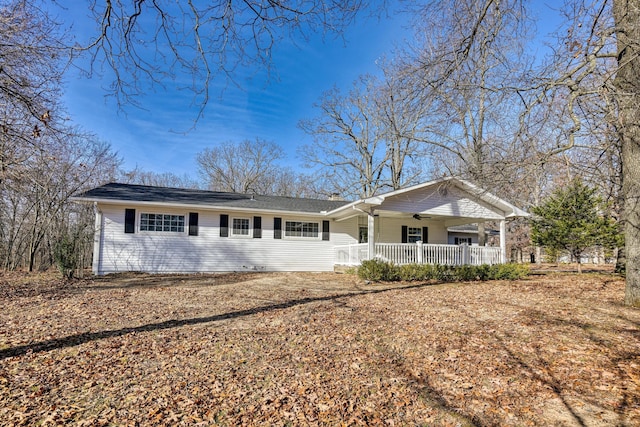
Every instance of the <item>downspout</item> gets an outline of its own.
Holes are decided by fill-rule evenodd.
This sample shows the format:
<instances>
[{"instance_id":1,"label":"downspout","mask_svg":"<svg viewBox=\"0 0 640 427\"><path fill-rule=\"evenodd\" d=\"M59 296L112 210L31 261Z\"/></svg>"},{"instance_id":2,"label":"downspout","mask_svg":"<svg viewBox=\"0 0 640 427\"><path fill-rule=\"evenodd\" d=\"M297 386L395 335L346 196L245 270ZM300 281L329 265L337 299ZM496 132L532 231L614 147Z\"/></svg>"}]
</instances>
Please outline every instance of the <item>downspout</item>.
<instances>
[{"instance_id":1,"label":"downspout","mask_svg":"<svg viewBox=\"0 0 640 427\"><path fill-rule=\"evenodd\" d=\"M93 246L92 269L93 274L97 275L101 275L102 265L102 247L104 227L103 226L103 214L99 208L96 201L94 204L95 213L94 238Z\"/></svg>"}]
</instances>

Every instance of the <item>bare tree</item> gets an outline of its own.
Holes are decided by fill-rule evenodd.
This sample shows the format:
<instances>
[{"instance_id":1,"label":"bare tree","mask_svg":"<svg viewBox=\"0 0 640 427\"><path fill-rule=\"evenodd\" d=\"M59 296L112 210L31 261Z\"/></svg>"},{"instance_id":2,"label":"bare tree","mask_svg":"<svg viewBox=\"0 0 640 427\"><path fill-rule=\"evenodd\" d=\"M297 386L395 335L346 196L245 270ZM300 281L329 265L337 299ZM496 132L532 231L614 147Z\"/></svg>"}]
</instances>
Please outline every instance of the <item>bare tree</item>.
<instances>
[{"instance_id":1,"label":"bare tree","mask_svg":"<svg viewBox=\"0 0 640 427\"><path fill-rule=\"evenodd\" d=\"M502 173L495 173L505 169L510 156L509 149L513 146L514 132L508 125L517 121L517 92L528 66L522 39L528 30L517 0L479 2L471 0L451 0L417 3L411 10L416 19L416 41L412 49L405 52L403 77L424 103L432 107L421 116L425 134L424 140L439 157L447 173L468 177L487 189L493 189L503 182Z\"/></svg>"},{"instance_id":2,"label":"bare tree","mask_svg":"<svg viewBox=\"0 0 640 427\"><path fill-rule=\"evenodd\" d=\"M89 2L89 10L98 26L98 32L86 40L79 40L74 52L79 55L86 53L90 54L90 73L106 69L114 77L110 89L120 102L135 102L136 97L147 90L140 82L148 82L152 85L164 86L170 82L188 81L183 88L192 91L201 114L209 98L212 84L221 77L223 82L237 84L238 71L249 64L256 64L266 68L270 67L272 52L282 39L305 39L313 32L340 34L344 28L353 22L356 14L368 5L361 0L330 1L316 0L281 1L277 0L233 0L221 2L181 2L158 0L151 2L140 0L130 1L112 0L105 2Z\"/></svg>"},{"instance_id":3,"label":"bare tree","mask_svg":"<svg viewBox=\"0 0 640 427\"><path fill-rule=\"evenodd\" d=\"M640 306L640 186L640 101L640 0L569 0L560 9L566 19L563 33L557 34L556 43L551 46L552 54L544 64L531 74L536 77L527 85L520 86L517 92L521 100L519 140L526 141L535 133L531 131L531 117L559 118L550 146L539 145L535 159L541 163L553 156L586 147L593 151L597 144L592 131L600 123L600 129L608 128L606 137L602 139L608 146L600 146L600 153L607 153L613 172L618 161L622 166L622 215L625 233L625 249L627 257L627 280L625 302L630 305ZM512 1L486 0L477 4L473 20L467 22L461 37L452 41L451 49L454 53L449 60L443 62L443 78L448 78L471 56L474 44L483 41L482 26L491 22L492 10L504 10L510 4L524 11L524 1ZM457 17L460 2L454 1L450 16ZM605 106L601 110L590 108L596 105ZM577 154L565 154L566 158Z\"/></svg>"},{"instance_id":4,"label":"bare tree","mask_svg":"<svg viewBox=\"0 0 640 427\"><path fill-rule=\"evenodd\" d=\"M354 86L347 96L342 96L337 88L324 93L320 102L315 105L320 111L320 115L315 119L302 120L299 125L301 129L314 137L314 143L306 145L299 151L302 158L311 166L320 166L321 173L331 184L333 191L349 197L366 197L376 194L385 184L386 150L380 134L381 130L380 121L376 107L372 99L376 82L370 77L362 77Z\"/></svg>"},{"instance_id":5,"label":"bare tree","mask_svg":"<svg viewBox=\"0 0 640 427\"><path fill-rule=\"evenodd\" d=\"M319 199L327 199L334 195L325 189L317 178L306 174L297 172L288 167L280 167L274 171L272 178L267 182L269 186L263 194L291 197L316 198Z\"/></svg>"},{"instance_id":6,"label":"bare tree","mask_svg":"<svg viewBox=\"0 0 640 427\"><path fill-rule=\"evenodd\" d=\"M314 143L305 145L298 153L309 166L317 168L333 192L349 197L369 197L384 189L396 189L415 182L424 175L418 142L420 116L424 105L413 97L400 80L396 79L390 68L383 82L372 76L361 76L348 94L344 95L336 88L326 92L315 106L320 112L317 117L300 121L299 127L314 138Z\"/></svg>"},{"instance_id":7,"label":"bare tree","mask_svg":"<svg viewBox=\"0 0 640 427\"><path fill-rule=\"evenodd\" d=\"M527 26L517 0L479 2L472 0L415 2L411 10L416 22L416 40L412 48L405 51L400 76L428 109L424 109L421 119L422 139L432 156L438 159L438 168L445 174L465 177L494 192L513 179L511 173L522 163L514 161L513 149L518 151L512 124L517 122L518 114L513 108L517 103L517 90L528 67L521 36L527 32ZM484 224L480 223L478 236L480 245L485 243Z\"/></svg>"},{"instance_id":8,"label":"bare tree","mask_svg":"<svg viewBox=\"0 0 640 427\"><path fill-rule=\"evenodd\" d=\"M126 171L119 171L118 181L127 183L152 186L171 187L195 189L202 187L200 182L185 174L181 176L170 172L158 173L149 171L145 171L137 167L135 169Z\"/></svg>"},{"instance_id":9,"label":"bare tree","mask_svg":"<svg viewBox=\"0 0 640 427\"><path fill-rule=\"evenodd\" d=\"M625 221L639 214L632 201L638 194L624 183L637 172L636 166L640 166L640 158L636 159L632 150L625 151L625 135L632 138L626 142L631 147L638 144L639 135L634 135L633 128L637 115L628 122L629 116L624 113L624 103L633 100L629 112L637 107L638 93L637 79L639 74L637 63L639 33L637 17L640 3L612 0L598 0L590 1L574 0L566 3L560 11L565 21L551 48L552 54L536 73L536 78L529 92L532 96L526 100L522 117L529 117L542 111L549 111L549 99L558 107L552 112L557 116L554 144L546 149L545 158L561 155L569 173L578 174L598 188L611 207L610 215L624 223L626 248L618 251L617 270L625 267L624 255L635 247L637 259L628 265L627 274L626 303L640 306L640 274L637 266L640 261L640 232Z\"/></svg>"},{"instance_id":10,"label":"bare tree","mask_svg":"<svg viewBox=\"0 0 640 427\"><path fill-rule=\"evenodd\" d=\"M63 56L65 36L44 11L27 0L12 0L0 4L0 32L3 38L0 44L0 190L0 260L3 268L47 268L53 263L52 249L56 240L70 227L93 226L93 220L84 209L75 209L68 200L76 191L100 184L102 180L112 176L119 161L107 145L96 141L94 137L69 126L59 99L61 95L61 79L64 69Z\"/></svg>"},{"instance_id":11,"label":"bare tree","mask_svg":"<svg viewBox=\"0 0 640 427\"><path fill-rule=\"evenodd\" d=\"M237 143L229 141L212 148L206 149L197 154L196 160L199 166L199 173L209 189L219 191L261 194L278 194L287 193L287 189L279 186L287 183L286 174L290 179L292 172L280 165L285 156L284 150L274 142L269 142L258 138L254 140L245 140Z\"/></svg>"},{"instance_id":12,"label":"bare tree","mask_svg":"<svg viewBox=\"0 0 640 427\"><path fill-rule=\"evenodd\" d=\"M623 184L622 191L624 203L623 210L625 238L626 274L625 303L640 308L640 0L614 0L613 5L613 15L615 24L617 47L616 51L617 67L614 82L618 107L618 126L622 149L622 176Z\"/></svg>"},{"instance_id":13,"label":"bare tree","mask_svg":"<svg viewBox=\"0 0 640 427\"><path fill-rule=\"evenodd\" d=\"M46 14L30 5L26 0L16 0L3 3L0 7L0 32L2 39L0 46L0 120L0 183L14 173L19 173L22 164L35 153L43 149L50 139L42 138L45 133L51 134L56 133L61 122L60 117L54 117L60 92L62 70L59 59L63 51L62 36L56 24L52 22Z\"/></svg>"},{"instance_id":14,"label":"bare tree","mask_svg":"<svg viewBox=\"0 0 640 427\"><path fill-rule=\"evenodd\" d=\"M0 246L1 250L3 268L10 269L25 267L30 271L36 268L48 268L53 262L52 250L55 242L70 228L86 229L86 235L93 231L93 212L89 213L75 207L68 199L78 192L99 185L113 177L118 163L117 157L106 144L94 141L90 136L78 134L74 135L70 132L65 138L57 141L56 150L39 151L22 164L22 174L16 174L5 180L0 192L0 218L2 222L2 229Z\"/></svg>"},{"instance_id":15,"label":"bare tree","mask_svg":"<svg viewBox=\"0 0 640 427\"><path fill-rule=\"evenodd\" d=\"M406 84L396 66L389 64L383 68L384 78L377 89L375 100L377 114L380 118L381 136L385 143L386 149L386 157L390 187L394 190L416 183L424 177L424 169L427 164L425 155L427 151L419 141L424 138L424 128L422 120L430 106L428 101L416 95L411 86Z\"/></svg>"}]
</instances>

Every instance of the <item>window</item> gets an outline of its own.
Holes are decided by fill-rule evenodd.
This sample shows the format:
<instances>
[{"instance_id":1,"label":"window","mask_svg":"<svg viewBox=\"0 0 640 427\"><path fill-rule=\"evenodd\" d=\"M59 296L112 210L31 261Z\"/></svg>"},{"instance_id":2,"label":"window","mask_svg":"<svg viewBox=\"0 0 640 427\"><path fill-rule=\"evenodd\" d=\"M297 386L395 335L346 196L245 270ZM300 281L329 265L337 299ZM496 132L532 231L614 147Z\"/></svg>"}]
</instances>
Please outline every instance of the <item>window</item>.
<instances>
[{"instance_id":1,"label":"window","mask_svg":"<svg viewBox=\"0 0 640 427\"><path fill-rule=\"evenodd\" d=\"M140 230L143 231L170 232L177 232L181 233L184 232L185 220L185 216L183 215L157 214L147 213L142 213L140 220Z\"/></svg>"},{"instance_id":2,"label":"window","mask_svg":"<svg viewBox=\"0 0 640 427\"><path fill-rule=\"evenodd\" d=\"M472 244L472 240L471 237L455 237L454 240L454 244L457 245L466 244L470 245Z\"/></svg>"},{"instance_id":3,"label":"window","mask_svg":"<svg viewBox=\"0 0 640 427\"><path fill-rule=\"evenodd\" d=\"M368 243L368 227L366 226L360 226L359 229L359 237L358 239L359 243Z\"/></svg>"},{"instance_id":4,"label":"window","mask_svg":"<svg viewBox=\"0 0 640 427\"><path fill-rule=\"evenodd\" d=\"M233 218L232 225L232 235L237 236L249 236L249 224L250 222L248 218Z\"/></svg>"},{"instance_id":5,"label":"window","mask_svg":"<svg viewBox=\"0 0 640 427\"><path fill-rule=\"evenodd\" d=\"M419 227L408 227L407 234L407 242L410 243L415 243L419 241L422 241L422 229Z\"/></svg>"},{"instance_id":6,"label":"window","mask_svg":"<svg viewBox=\"0 0 640 427\"><path fill-rule=\"evenodd\" d=\"M318 238L319 234L319 223L315 222L291 221L285 221L285 237L299 237L314 238Z\"/></svg>"},{"instance_id":7,"label":"window","mask_svg":"<svg viewBox=\"0 0 640 427\"><path fill-rule=\"evenodd\" d=\"M428 227L411 227L403 225L401 229L401 243L415 243L419 241L423 243L428 243Z\"/></svg>"}]
</instances>

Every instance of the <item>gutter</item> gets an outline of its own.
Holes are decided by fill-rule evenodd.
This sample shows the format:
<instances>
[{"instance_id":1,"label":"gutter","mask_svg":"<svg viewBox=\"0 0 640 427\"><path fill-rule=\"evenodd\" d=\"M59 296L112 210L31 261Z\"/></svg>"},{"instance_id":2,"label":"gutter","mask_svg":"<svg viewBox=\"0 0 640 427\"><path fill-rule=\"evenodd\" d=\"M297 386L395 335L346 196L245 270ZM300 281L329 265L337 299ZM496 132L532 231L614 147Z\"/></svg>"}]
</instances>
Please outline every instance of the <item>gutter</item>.
<instances>
[{"instance_id":1,"label":"gutter","mask_svg":"<svg viewBox=\"0 0 640 427\"><path fill-rule=\"evenodd\" d=\"M315 212L269 209L253 208L244 208L216 205L207 205L183 203L161 202L138 201L109 199L100 199L76 197L71 197L70 201L85 203L93 203L105 205L135 206L158 207L165 207L183 209L215 211L238 212L256 212L281 215L286 216L320 216L324 217L329 216L330 212L323 211Z\"/></svg>"}]
</instances>

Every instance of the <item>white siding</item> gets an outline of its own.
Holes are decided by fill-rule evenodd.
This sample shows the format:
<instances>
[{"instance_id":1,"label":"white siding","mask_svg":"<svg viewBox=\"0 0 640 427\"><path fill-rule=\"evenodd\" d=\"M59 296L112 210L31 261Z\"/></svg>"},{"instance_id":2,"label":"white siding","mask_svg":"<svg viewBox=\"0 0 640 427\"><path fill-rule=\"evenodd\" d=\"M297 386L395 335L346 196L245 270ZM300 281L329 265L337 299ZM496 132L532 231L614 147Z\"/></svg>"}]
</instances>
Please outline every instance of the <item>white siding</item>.
<instances>
[{"instance_id":1,"label":"white siding","mask_svg":"<svg viewBox=\"0 0 640 427\"><path fill-rule=\"evenodd\" d=\"M449 186L445 191L437 188L429 187L411 192L389 197L382 204L379 209L399 212L412 213L420 213L430 215L492 219L503 219L504 212L497 212L485 203L477 200L472 200L470 194L458 188Z\"/></svg>"},{"instance_id":2,"label":"white siding","mask_svg":"<svg viewBox=\"0 0 640 427\"><path fill-rule=\"evenodd\" d=\"M284 226L287 219L320 222L320 236L322 231L322 221L327 219L321 216L313 218L305 217L270 215L257 213L236 215L232 212L170 209L164 208L136 207L136 225L134 234L124 234L124 208L135 208L130 206L100 205L103 226L99 253L93 255L99 257L93 266L97 274L127 271L166 272L276 271L333 271L333 246L346 244L357 243L357 219L338 222L330 220L330 240L293 238L284 237ZM183 233L159 232L139 232L139 221L141 212L184 215L187 223L189 212L199 212L199 236L188 236L188 223ZM260 216L262 220L262 238L233 237L229 232L229 237L220 237L220 214L228 214L230 228L234 217L249 217L253 228L253 216ZM274 216L282 217L283 239L274 239Z\"/></svg>"},{"instance_id":3,"label":"white siding","mask_svg":"<svg viewBox=\"0 0 640 427\"><path fill-rule=\"evenodd\" d=\"M428 227L428 242L422 243L437 244L447 244L447 231L444 222L424 219L418 220L411 218L388 218L380 217L376 219L376 243L400 243L402 236L402 226L417 227Z\"/></svg>"},{"instance_id":4,"label":"white siding","mask_svg":"<svg viewBox=\"0 0 640 427\"><path fill-rule=\"evenodd\" d=\"M448 243L453 245L454 243L455 245L455 239L458 238L471 238L471 244L476 245L478 244L478 237L477 233L465 233L449 232L448 235Z\"/></svg>"}]
</instances>

